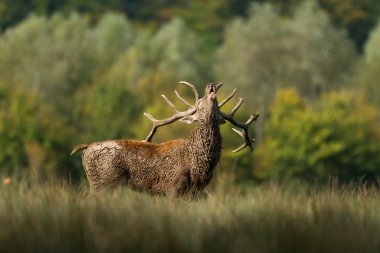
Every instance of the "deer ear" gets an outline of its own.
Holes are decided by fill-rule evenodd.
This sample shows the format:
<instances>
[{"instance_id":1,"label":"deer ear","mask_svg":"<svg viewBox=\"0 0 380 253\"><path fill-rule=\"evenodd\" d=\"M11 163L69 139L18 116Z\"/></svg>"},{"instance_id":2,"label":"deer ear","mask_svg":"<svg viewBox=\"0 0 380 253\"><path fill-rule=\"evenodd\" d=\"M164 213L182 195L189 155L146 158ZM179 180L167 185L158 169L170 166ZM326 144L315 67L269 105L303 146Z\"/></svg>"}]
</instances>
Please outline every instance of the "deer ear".
<instances>
[{"instance_id":1,"label":"deer ear","mask_svg":"<svg viewBox=\"0 0 380 253\"><path fill-rule=\"evenodd\" d=\"M193 122L198 120L198 118L195 114L193 115L186 116L180 119L179 120L179 121L184 123L189 124L193 123Z\"/></svg>"}]
</instances>

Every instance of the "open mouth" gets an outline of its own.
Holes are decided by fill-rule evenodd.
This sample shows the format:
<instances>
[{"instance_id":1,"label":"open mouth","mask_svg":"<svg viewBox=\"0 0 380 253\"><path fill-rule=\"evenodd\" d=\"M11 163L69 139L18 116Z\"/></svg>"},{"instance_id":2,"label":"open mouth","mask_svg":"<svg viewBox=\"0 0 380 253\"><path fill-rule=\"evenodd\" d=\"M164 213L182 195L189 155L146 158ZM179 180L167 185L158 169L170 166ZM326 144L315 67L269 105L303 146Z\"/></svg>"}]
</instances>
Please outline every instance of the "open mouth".
<instances>
[{"instance_id":1,"label":"open mouth","mask_svg":"<svg viewBox=\"0 0 380 253\"><path fill-rule=\"evenodd\" d=\"M216 93L216 86L213 84L212 83L208 84L209 86L209 93L208 91L209 95L213 93Z\"/></svg>"}]
</instances>

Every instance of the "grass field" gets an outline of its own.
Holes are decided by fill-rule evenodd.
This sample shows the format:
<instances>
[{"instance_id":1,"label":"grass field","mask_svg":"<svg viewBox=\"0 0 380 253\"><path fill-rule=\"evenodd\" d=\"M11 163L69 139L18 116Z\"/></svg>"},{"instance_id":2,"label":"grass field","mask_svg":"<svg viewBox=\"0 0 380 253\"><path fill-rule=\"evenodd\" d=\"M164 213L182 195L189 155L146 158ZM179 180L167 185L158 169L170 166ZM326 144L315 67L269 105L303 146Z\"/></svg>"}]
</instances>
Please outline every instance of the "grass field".
<instances>
[{"instance_id":1,"label":"grass field","mask_svg":"<svg viewBox=\"0 0 380 253\"><path fill-rule=\"evenodd\" d=\"M270 184L245 190L231 189L227 191L213 190L206 199L194 201L161 197L155 197L125 189L99 195L86 197L86 187L75 188L54 184L31 185L20 183L0 187L0 252L380 252L380 194L374 189L354 186L341 188L331 187L286 187Z\"/></svg>"}]
</instances>

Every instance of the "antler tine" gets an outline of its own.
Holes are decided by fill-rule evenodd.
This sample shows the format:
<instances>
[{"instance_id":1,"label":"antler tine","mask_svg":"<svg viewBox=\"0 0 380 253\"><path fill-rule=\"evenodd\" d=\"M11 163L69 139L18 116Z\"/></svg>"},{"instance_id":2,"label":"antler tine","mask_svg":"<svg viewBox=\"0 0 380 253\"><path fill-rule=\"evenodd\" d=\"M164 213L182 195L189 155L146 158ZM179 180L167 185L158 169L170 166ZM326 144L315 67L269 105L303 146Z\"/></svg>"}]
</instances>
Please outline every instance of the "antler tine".
<instances>
[{"instance_id":1,"label":"antler tine","mask_svg":"<svg viewBox=\"0 0 380 253\"><path fill-rule=\"evenodd\" d=\"M239 122L234 119L231 115L232 114L225 114L222 112L220 112L221 116L232 124L242 129L243 130L238 130L233 128L233 130L241 136L244 140L244 144L242 145L238 148L232 151L234 153L239 151L245 148L246 147L250 147L251 152L253 150L252 145L254 141L249 135L249 133L248 129L252 122L256 120L258 118L258 114L252 115L250 117L245 123Z\"/></svg>"},{"instance_id":2,"label":"antler tine","mask_svg":"<svg viewBox=\"0 0 380 253\"><path fill-rule=\"evenodd\" d=\"M178 111L175 107L175 105L163 94L161 95L167 103L173 110L175 113Z\"/></svg>"},{"instance_id":3,"label":"antler tine","mask_svg":"<svg viewBox=\"0 0 380 253\"><path fill-rule=\"evenodd\" d=\"M242 150L246 147L249 146L251 151L252 151L253 147L252 149L252 144L255 140L256 139L252 139L248 142L246 141L240 146L236 149L231 152L235 153L238 152ZM232 128L232 130L242 137L242 138L246 140L247 136L248 131L247 133L245 130L242 130L240 131L234 128Z\"/></svg>"},{"instance_id":4,"label":"antler tine","mask_svg":"<svg viewBox=\"0 0 380 253\"><path fill-rule=\"evenodd\" d=\"M220 115L226 120L230 122L232 124L242 129L240 131L234 128L232 128L235 132L239 134L244 140L244 142L241 146L234 150L232 152L236 153L247 147L249 147L251 151L253 150L252 146L254 141L256 141L254 139L250 138L248 129L252 122L258 119L259 114L252 114L245 123L236 121L234 118L234 116L236 112L240 107L244 100L241 98L239 98L239 101L229 114L226 114L220 111ZM219 108L232 98L236 91L236 89L234 89L234 90L219 106Z\"/></svg>"},{"instance_id":5,"label":"antler tine","mask_svg":"<svg viewBox=\"0 0 380 253\"><path fill-rule=\"evenodd\" d=\"M154 118L151 114L145 112L144 114L148 119L152 121L153 126L150 132L144 141L147 142L151 142L152 139L159 127L165 125L170 124L178 120L180 120L186 117L194 114L197 110L197 103L199 99L199 94L194 85L184 81L179 82L183 84L184 84L191 88L193 91L196 98L196 102L195 105L192 105L179 95L177 91L175 91L176 96L184 103L190 107L188 110L182 112L177 110L175 106L165 95L161 95L168 105L173 109L174 113L171 117L162 120L158 120Z\"/></svg>"},{"instance_id":6,"label":"antler tine","mask_svg":"<svg viewBox=\"0 0 380 253\"><path fill-rule=\"evenodd\" d=\"M188 82L184 81L180 81L179 83L186 85L192 89L196 99L196 102L198 102L199 98L199 94L197 90L194 85Z\"/></svg>"},{"instance_id":7,"label":"antler tine","mask_svg":"<svg viewBox=\"0 0 380 253\"><path fill-rule=\"evenodd\" d=\"M187 101L179 95L179 94L175 89L175 93L178 98L185 104L190 107L193 107L193 105L192 105Z\"/></svg>"},{"instance_id":8,"label":"antler tine","mask_svg":"<svg viewBox=\"0 0 380 253\"><path fill-rule=\"evenodd\" d=\"M142 113L147 117L149 117L147 118L153 122L157 121L152 115L146 112Z\"/></svg>"},{"instance_id":9,"label":"antler tine","mask_svg":"<svg viewBox=\"0 0 380 253\"><path fill-rule=\"evenodd\" d=\"M225 98L222 102L218 104L219 108L220 108L230 100L235 94L237 89L235 88L229 96Z\"/></svg>"},{"instance_id":10,"label":"antler tine","mask_svg":"<svg viewBox=\"0 0 380 253\"><path fill-rule=\"evenodd\" d=\"M234 128L232 128L232 130L242 137L245 141L243 144L236 149L231 152L235 153L238 152L242 150L246 147L249 147L252 152L253 148L252 145L255 140L254 138L250 138L248 133L248 129L242 129L241 131L238 130ZM250 124L252 121L249 123ZM246 127L248 128L248 126ZM253 117L252 118L253 120Z\"/></svg>"},{"instance_id":11,"label":"antler tine","mask_svg":"<svg viewBox=\"0 0 380 253\"><path fill-rule=\"evenodd\" d=\"M233 117L236 112L240 107L244 100L241 98L239 98L239 101L235 107L231 110L230 115Z\"/></svg>"},{"instance_id":12,"label":"antler tine","mask_svg":"<svg viewBox=\"0 0 380 253\"><path fill-rule=\"evenodd\" d=\"M257 120L259 116L259 114L257 113L253 114L252 114L249 119L244 123L249 126L252 122Z\"/></svg>"},{"instance_id":13,"label":"antler tine","mask_svg":"<svg viewBox=\"0 0 380 253\"><path fill-rule=\"evenodd\" d=\"M219 89L220 88L223 86L223 82L221 82L217 84L216 87L216 93Z\"/></svg>"},{"instance_id":14,"label":"antler tine","mask_svg":"<svg viewBox=\"0 0 380 253\"><path fill-rule=\"evenodd\" d=\"M191 115L195 113L197 109L196 107L193 107L183 112L179 112L175 109L177 112L172 116L166 119L160 120L155 119L151 114L145 112L144 114L148 119L152 121L153 125L151 130L150 132L144 141L149 142L151 142L152 139L158 128L158 127L172 123L184 117Z\"/></svg>"},{"instance_id":15,"label":"antler tine","mask_svg":"<svg viewBox=\"0 0 380 253\"><path fill-rule=\"evenodd\" d=\"M151 140L153 136L157 130L158 127L156 125L157 120L150 114L146 112L144 112L144 116L145 116L150 120L152 121L153 125L153 126L150 132L144 141L147 142L151 142Z\"/></svg>"}]
</instances>

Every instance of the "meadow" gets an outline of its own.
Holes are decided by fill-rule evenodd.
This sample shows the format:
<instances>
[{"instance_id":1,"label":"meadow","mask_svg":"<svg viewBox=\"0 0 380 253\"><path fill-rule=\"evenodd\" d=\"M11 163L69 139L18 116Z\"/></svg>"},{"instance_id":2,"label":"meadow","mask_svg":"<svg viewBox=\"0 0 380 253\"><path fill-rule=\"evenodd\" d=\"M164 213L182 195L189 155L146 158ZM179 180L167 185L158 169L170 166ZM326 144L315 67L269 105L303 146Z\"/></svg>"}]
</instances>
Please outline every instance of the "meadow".
<instances>
[{"instance_id":1,"label":"meadow","mask_svg":"<svg viewBox=\"0 0 380 253\"><path fill-rule=\"evenodd\" d=\"M245 189L234 187L214 187L209 190L207 198L201 198L197 200L175 199L135 192L125 188L121 188L115 191L97 195L87 195L87 186L71 186L67 184L46 183L40 184L21 183L2 186L0 193L0 252L336 252L380 252L380 194L376 188L361 186L337 186L333 184L328 186L304 186L296 184L286 186L272 183Z\"/></svg>"},{"instance_id":2,"label":"meadow","mask_svg":"<svg viewBox=\"0 0 380 253\"><path fill-rule=\"evenodd\" d=\"M0 181L0 252L227 252L303 252L380 252L380 194L378 188L366 184L380 183L380 119L380 1L310 0L194 0L186 1L172 0L150 1L122 0L18 1L0 0ZM160 119L172 116L172 109L159 96L164 93L182 110L187 110L174 93L176 89L188 101L194 101L191 91L177 84L181 79L193 83L202 92L208 82L225 83L217 94L220 102L236 88L236 96L222 108L225 113L229 112L240 96L245 100L236 117L243 121L257 111L261 116L250 131L256 140L253 152L231 153L243 141L232 131L229 123L222 126L223 153L216 173L234 174L234 178L218 175L207 188L208 195L194 200L152 196L125 188L97 195L89 195L80 155L69 155L75 145L111 139L144 140L149 132L152 123L142 115L145 111ZM174 124L164 128L155 136L154 143L187 137L195 125ZM340 185L329 178L335 178L346 185ZM321 185L300 182L328 182Z\"/></svg>"}]
</instances>

